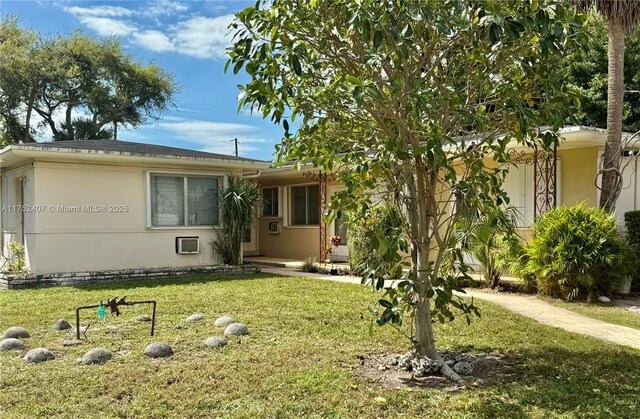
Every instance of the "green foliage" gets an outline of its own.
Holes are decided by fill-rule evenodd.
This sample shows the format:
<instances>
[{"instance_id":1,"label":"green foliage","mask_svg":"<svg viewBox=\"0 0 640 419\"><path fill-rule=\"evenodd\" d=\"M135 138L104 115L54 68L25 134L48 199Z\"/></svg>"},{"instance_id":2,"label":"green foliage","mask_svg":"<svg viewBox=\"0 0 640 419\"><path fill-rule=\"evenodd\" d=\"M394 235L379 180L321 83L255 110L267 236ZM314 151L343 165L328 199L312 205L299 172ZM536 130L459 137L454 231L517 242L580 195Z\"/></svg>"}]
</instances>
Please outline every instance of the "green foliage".
<instances>
[{"instance_id":1,"label":"green foliage","mask_svg":"<svg viewBox=\"0 0 640 419\"><path fill-rule=\"evenodd\" d=\"M317 260L318 259L314 256L308 256L303 262L301 269L304 272L308 272L313 273L318 272L318 267L316 266Z\"/></svg>"},{"instance_id":2,"label":"green foliage","mask_svg":"<svg viewBox=\"0 0 640 419\"><path fill-rule=\"evenodd\" d=\"M614 219L604 211L586 207L583 203L573 207L563 207L546 212L534 225L532 239L525 249L528 260L522 271L535 276L539 292L544 294L569 300L585 298L591 301L596 294L609 294L624 276L629 274L632 267L634 258L631 248L619 235Z\"/></svg>"},{"instance_id":3,"label":"green foliage","mask_svg":"<svg viewBox=\"0 0 640 419\"><path fill-rule=\"evenodd\" d=\"M627 230L627 240L630 244L635 245L640 245L640 211L629 211L624 214L625 226Z\"/></svg>"},{"instance_id":4,"label":"green foliage","mask_svg":"<svg viewBox=\"0 0 640 419\"><path fill-rule=\"evenodd\" d=\"M462 251L455 248L455 226L460 216L451 213L451 203L458 193L466 195L473 209L508 199L502 189L508 144L517 143L548 150L557 140L557 131L575 104L575 96L566 88L560 74L549 70L549 64L572 50L585 18L562 1L489 0L466 2L455 0L411 0L393 4L372 0L341 0L330 2L301 2L294 0L262 0L238 13L233 25L234 40L226 67L236 73L244 69L250 78L241 88L239 108L247 107L284 126L284 140L276 148L276 161L310 162L326 170L338 169L347 190L342 206L335 209L363 215L378 202L386 202L405 216L404 235L410 244L411 267L407 276L380 301L378 323L398 325L407 314L416 330L409 336L419 353L433 353L432 320L445 322L453 318L454 309L467 315L475 312L474 306L453 296L465 269L451 268L444 257L450 253L454 260L462 260ZM552 126L551 132L539 133L538 126ZM385 282L375 277L374 285L380 290ZM379 252L395 258L392 252ZM485 166L485 159L495 160Z\"/></svg>"},{"instance_id":5,"label":"green foliage","mask_svg":"<svg viewBox=\"0 0 640 419\"><path fill-rule=\"evenodd\" d=\"M18 242L11 242L8 244L8 248L11 254L10 260L7 262L6 269L14 273L21 274L28 274L30 271L28 267L26 267L25 252L24 246Z\"/></svg>"},{"instance_id":6,"label":"green foliage","mask_svg":"<svg viewBox=\"0 0 640 419\"><path fill-rule=\"evenodd\" d=\"M406 222L394 207L381 205L369 209L365 214L349 218L349 232L350 236L349 245L350 269L352 274L362 276L366 279L370 278L384 279L401 277L404 258L402 254L408 253L408 244L404 235L404 226Z\"/></svg>"},{"instance_id":7,"label":"green foliage","mask_svg":"<svg viewBox=\"0 0 640 419\"><path fill-rule=\"evenodd\" d=\"M486 285L493 289L497 287L503 272L509 265L509 261L512 250L519 242L516 226L516 218L517 214L513 208L505 208L496 207L487 208L476 216L463 218L459 224L458 242L463 245L463 251L477 260L482 267Z\"/></svg>"},{"instance_id":8,"label":"green foliage","mask_svg":"<svg viewBox=\"0 0 640 419\"><path fill-rule=\"evenodd\" d=\"M216 238L212 239L210 243L213 252L221 257L224 263L235 265L240 265L242 250L242 244L246 231L252 227L256 219L254 210L260 199L260 192L257 184L249 180L236 177L229 177L228 184L222 191L220 200L221 206L220 211L222 228L218 229Z\"/></svg>"},{"instance_id":9,"label":"green foliage","mask_svg":"<svg viewBox=\"0 0 640 419\"><path fill-rule=\"evenodd\" d=\"M581 105L579 109L573 115L574 123L582 125L606 128L607 124L608 55L608 32L606 19L600 15L595 14L590 17L585 26L590 36L582 41L575 53L562 60L560 64L560 70L566 78L567 84L579 92ZM640 31L634 30L627 35L625 40L624 67L624 80L625 88L623 112L623 129L630 132L640 131L640 74L637 70L640 66Z\"/></svg>"},{"instance_id":10,"label":"green foliage","mask_svg":"<svg viewBox=\"0 0 640 419\"><path fill-rule=\"evenodd\" d=\"M120 42L114 38L93 39L78 31L66 37L61 35L46 37L32 30L20 28L18 19L11 17L3 17L0 26L0 125L4 142L10 143L32 140L43 126L47 126L56 140L102 139L112 132L105 127L116 125L137 127L152 119L158 119L171 104L171 99L177 89L173 76L154 64L143 65L122 51ZM29 119L21 115L26 110L28 116L37 114L43 122L35 128ZM77 111L86 114L88 118L73 119L72 114ZM63 122L56 119L59 114L65 115Z\"/></svg>"}]
</instances>

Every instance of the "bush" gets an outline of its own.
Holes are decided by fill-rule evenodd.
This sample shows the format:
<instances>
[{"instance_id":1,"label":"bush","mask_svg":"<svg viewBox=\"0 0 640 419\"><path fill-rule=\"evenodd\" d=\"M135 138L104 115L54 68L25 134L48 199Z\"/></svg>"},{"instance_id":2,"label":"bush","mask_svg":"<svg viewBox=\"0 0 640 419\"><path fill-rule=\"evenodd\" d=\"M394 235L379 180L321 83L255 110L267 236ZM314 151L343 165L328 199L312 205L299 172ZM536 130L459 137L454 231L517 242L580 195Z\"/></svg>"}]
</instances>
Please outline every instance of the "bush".
<instances>
[{"instance_id":1,"label":"bush","mask_svg":"<svg viewBox=\"0 0 640 419\"><path fill-rule=\"evenodd\" d=\"M310 256L305 259L301 268L302 272L318 273L318 267L316 266L317 260L318 259L314 256Z\"/></svg>"},{"instance_id":2,"label":"bush","mask_svg":"<svg viewBox=\"0 0 640 419\"><path fill-rule=\"evenodd\" d=\"M627 242L633 247L636 258L636 262L640 261L640 211L631 211L624 214L625 224L627 231ZM640 276L638 273L638 266L637 264L634 270L632 288L633 291L638 291L640 287Z\"/></svg>"},{"instance_id":3,"label":"bush","mask_svg":"<svg viewBox=\"0 0 640 419\"><path fill-rule=\"evenodd\" d=\"M404 257L398 252L406 252L408 248L403 233L403 218L395 208L383 206L370 208L367 214L361 217L349 217L349 237L350 271L352 275L370 275L376 278L399 278L402 274L402 268L401 263Z\"/></svg>"},{"instance_id":4,"label":"bush","mask_svg":"<svg viewBox=\"0 0 640 419\"><path fill-rule=\"evenodd\" d=\"M603 211L581 205L571 207L563 207L549 211L536 221L533 230L533 237L525 249L526 264L522 268L521 275L531 275L535 277L539 293L564 298L568 300L585 298L591 301L596 294L609 294L632 269L634 257L632 248L619 236L616 224L612 217Z\"/></svg>"}]
</instances>

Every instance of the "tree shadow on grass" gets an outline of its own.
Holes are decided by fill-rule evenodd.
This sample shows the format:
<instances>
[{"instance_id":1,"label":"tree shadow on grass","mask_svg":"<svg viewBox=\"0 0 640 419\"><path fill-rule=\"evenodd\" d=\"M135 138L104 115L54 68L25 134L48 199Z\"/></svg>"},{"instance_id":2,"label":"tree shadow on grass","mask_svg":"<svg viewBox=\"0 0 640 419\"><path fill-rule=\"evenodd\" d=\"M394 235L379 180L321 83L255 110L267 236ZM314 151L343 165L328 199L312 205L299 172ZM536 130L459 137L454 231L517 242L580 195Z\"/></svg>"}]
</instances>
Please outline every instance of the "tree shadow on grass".
<instances>
[{"instance_id":1,"label":"tree shadow on grass","mask_svg":"<svg viewBox=\"0 0 640 419\"><path fill-rule=\"evenodd\" d=\"M509 366L508 371L496 380L492 386L486 388L487 393L475 401L472 411L482 417L524 417L534 412L557 415L568 414L578 417L640 417L640 353L634 350L613 346L609 349L589 349L586 344L584 349L573 349L551 346L541 346L506 355L503 360Z\"/></svg>"},{"instance_id":2,"label":"tree shadow on grass","mask_svg":"<svg viewBox=\"0 0 640 419\"><path fill-rule=\"evenodd\" d=\"M177 285L187 285L202 284L214 282L247 281L259 280L272 278L275 279L283 278L284 276L273 274L256 273L258 274L193 274L182 276L170 276L152 279L129 279L125 278L110 280L104 280L97 282L84 285L76 285L72 287L76 289L88 291L105 290L111 290L115 289L122 290L141 288L152 288Z\"/></svg>"}]
</instances>

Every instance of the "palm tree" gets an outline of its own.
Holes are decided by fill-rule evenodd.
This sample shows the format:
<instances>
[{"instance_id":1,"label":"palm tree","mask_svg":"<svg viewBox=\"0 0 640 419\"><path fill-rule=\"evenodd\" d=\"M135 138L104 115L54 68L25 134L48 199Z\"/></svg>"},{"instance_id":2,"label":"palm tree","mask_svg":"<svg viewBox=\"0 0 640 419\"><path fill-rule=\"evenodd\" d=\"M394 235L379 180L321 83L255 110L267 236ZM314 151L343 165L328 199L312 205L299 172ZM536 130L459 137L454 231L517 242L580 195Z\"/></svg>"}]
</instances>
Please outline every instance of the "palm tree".
<instances>
[{"instance_id":1,"label":"palm tree","mask_svg":"<svg viewBox=\"0 0 640 419\"><path fill-rule=\"evenodd\" d=\"M636 0L572 0L580 8L584 10L594 7L596 11L604 16L608 22L608 89L607 112L607 139L605 147L603 168L601 170L602 177L600 203L600 208L610 213L615 209L615 204L621 188L621 182L620 163L623 117L624 81L624 63L625 33L630 31L636 27L640 20L640 1Z\"/></svg>"}]
</instances>

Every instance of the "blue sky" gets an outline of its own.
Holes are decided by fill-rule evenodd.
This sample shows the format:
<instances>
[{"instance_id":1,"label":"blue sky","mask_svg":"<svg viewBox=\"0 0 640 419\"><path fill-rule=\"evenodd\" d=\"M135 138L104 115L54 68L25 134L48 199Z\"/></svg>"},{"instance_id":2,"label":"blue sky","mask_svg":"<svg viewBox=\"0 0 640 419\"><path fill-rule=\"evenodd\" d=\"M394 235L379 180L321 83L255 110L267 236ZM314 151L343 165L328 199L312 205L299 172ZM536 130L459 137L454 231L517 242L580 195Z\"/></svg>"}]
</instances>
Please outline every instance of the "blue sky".
<instances>
[{"instance_id":1,"label":"blue sky","mask_svg":"<svg viewBox=\"0 0 640 419\"><path fill-rule=\"evenodd\" d=\"M244 112L237 114L237 85L247 81L247 76L224 74L225 49L231 42L226 28L233 18L233 13L256 3L236 0L182 1L90 1L0 0L0 13L17 15L22 18L21 26L30 27L44 34L67 34L81 27L87 35L99 36L117 35L122 41L124 50L143 63L153 61L174 75L181 89L174 99L177 109L172 109L160 120L136 130L119 130L118 139L187 148L226 154L233 154L233 138L239 138L239 156L271 160L274 146L282 137L282 128L259 116Z\"/></svg>"}]
</instances>

